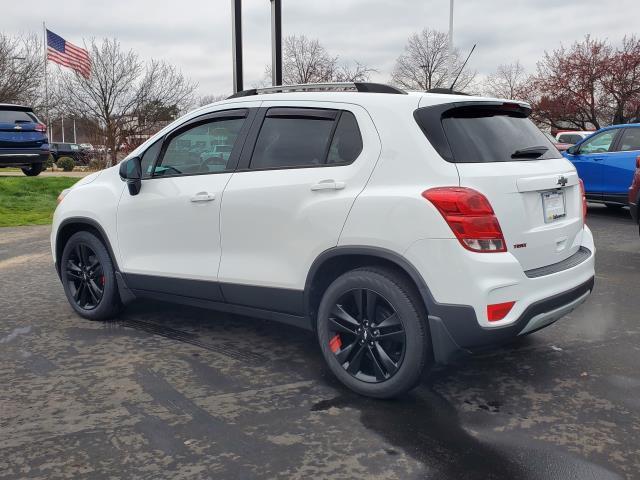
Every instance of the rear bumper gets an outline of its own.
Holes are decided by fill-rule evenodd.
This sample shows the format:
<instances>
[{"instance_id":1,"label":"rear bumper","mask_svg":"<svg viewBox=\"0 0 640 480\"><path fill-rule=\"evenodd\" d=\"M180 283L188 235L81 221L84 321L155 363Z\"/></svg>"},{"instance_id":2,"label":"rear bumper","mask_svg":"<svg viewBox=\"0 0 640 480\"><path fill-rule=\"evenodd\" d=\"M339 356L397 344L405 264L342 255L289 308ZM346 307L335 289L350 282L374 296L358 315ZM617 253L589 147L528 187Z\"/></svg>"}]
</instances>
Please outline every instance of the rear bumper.
<instances>
[{"instance_id":1,"label":"rear bumper","mask_svg":"<svg viewBox=\"0 0 640 480\"><path fill-rule=\"evenodd\" d=\"M493 328L484 328L479 325L472 313L468 316L452 315L442 318L430 314L429 319L434 345L434 351L437 361L445 363L459 351L472 351L505 343L517 337L532 333L553 323L572 311L587 299L594 286L594 276L587 281L578 286L530 305L516 321L505 327Z\"/></svg>"},{"instance_id":2,"label":"rear bumper","mask_svg":"<svg viewBox=\"0 0 640 480\"><path fill-rule=\"evenodd\" d=\"M49 151L40 149L0 149L0 167L20 166L31 165L35 163L43 163L48 159Z\"/></svg>"},{"instance_id":3,"label":"rear bumper","mask_svg":"<svg viewBox=\"0 0 640 480\"><path fill-rule=\"evenodd\" d=\"M489 254L477 254L462 252L456 240L440 239L418 241L405 253L405 257L415 266L424 279L432 297L427 306L435 357L438 362L445 363L459 350L472 351L503 343L521 335L525 335L551 324L586 300L594 284L595 248L590 230L586 227L575 239L576 253L560 262L537 269L524 271L516 258L509 253ZM488 305L515 300L515 305L503 320L492 322L488 320L486 312Z\"/></svg>"}]
</instances>

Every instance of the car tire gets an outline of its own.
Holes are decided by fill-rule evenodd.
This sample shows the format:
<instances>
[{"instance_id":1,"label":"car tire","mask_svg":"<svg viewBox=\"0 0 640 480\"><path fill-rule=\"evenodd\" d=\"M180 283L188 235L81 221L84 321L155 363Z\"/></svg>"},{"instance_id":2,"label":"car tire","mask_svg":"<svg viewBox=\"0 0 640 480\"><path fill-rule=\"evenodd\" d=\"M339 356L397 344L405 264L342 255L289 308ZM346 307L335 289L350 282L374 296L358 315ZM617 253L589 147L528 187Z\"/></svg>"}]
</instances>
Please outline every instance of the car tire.
<instances>
[{"instance_id":1,"label":"car tire","mask_svg":"<svg viewBox=\"0 0 640 480\"><path fill-rule=\"evenodd\" d=\"M25 167L21 168L21 169L25 175L30 176L36 176L40 174L44 169L44 164L42 163L34 163L29 167Z\"/></svg>"},{"instance_id":2,"label":"car tire","mask_svg":"<svg viewBox=\"0 0 640 480\"><path fill-rule=\"evenodd\" d=\"M324 293L318 309L317 334L322 353L332 373L347 387L362 395L383 399L396 397L409 391L418 384L426 367L433 363L432 347L424 306L412 283L403 276L391 269L376 267L365 267L350 271L335 279Z\"/></svg>"},{"instance_id":3,"label":"car tire","mask_svg":"<svg viewBox=\"0 0 640 480\"><path fill-rule=\"evenodd\" d=\"M118 290L113 262L107 249L102 241L92 233L87 231L74 233L63 248L60 264L60 275L67 298L73 309L82 317L92 320L109 320L118 314L123 307Z\"/></svg>"}]
</instances>

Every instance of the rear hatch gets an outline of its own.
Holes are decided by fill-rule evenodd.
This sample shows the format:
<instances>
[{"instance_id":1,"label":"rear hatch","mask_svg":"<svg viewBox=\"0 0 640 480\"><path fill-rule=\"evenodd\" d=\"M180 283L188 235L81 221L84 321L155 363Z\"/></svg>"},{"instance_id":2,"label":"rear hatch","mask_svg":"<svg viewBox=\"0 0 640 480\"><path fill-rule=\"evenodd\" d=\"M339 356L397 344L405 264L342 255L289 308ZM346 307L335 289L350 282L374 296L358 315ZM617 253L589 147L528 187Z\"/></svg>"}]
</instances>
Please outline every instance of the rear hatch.
<instances>
[{"instance_id":1,"label":"rear hatch","mask_svg":"<svg viewBox=\"0 0 640 480\"><path fill-rule=\"evenodd\" d=\"M40 122L32 111L23 107L9 106L0 105L0 148L14 149L31 148L38 148L47 143L44 125Z\"/></svg>"},{"instance_id":2,"label":"rear hatch","mask_svg":"<svg viewBox=\"0 0 640 480\"><path fill-rule=\"evenodd\" d=\"M529 106L523 104L496 102L463 102L446 106L428 107L416 111L416 119L434 145L445 159L456 164L460 180L460 186L472 188L484 194L492 205L503 232L508 249L517 259L525 271L559 262L574 254L579 248L583 226L582 209L582 197L577 173L571 163L564 159L547 137L527 118L530 112ZM427 134L427 127L432 130L440 128L439 134ZM420 110L435 109L430 112L420 116ZM434 115L438 115L438 122L434 121Z\"/></svg>"}]
</instances>

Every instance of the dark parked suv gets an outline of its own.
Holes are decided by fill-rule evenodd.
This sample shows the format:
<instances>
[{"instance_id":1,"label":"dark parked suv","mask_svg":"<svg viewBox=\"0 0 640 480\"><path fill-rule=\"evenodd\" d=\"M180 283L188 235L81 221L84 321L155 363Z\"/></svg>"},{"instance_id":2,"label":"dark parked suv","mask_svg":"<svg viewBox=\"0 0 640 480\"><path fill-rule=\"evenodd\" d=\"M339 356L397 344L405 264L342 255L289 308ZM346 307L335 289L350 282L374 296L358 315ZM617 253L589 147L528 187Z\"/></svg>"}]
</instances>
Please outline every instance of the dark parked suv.
<instances>
[{"instance_id":1,"label":"dark parked suv","mask_svg":"<svg viewBox=\"0 0 640 480\"><path fill-rule=\"evenodd\" d=\"M20 167L27 176L36 176L42 171L49 154L49 148L46 127L36 116L31 108L24 106L5 104L0 104L0 168L7 167Z\"/></svg>"},{"instance_id":2,"label":"dark parked suv","mask_svg":"<svg viewBox=\"0 0 640 480\"><path fill-rule=\"evenodd\" d=\"M88 162L88 152L84 151L78 144L70 143L51 143L50 146L51 153L56 163L61 157L70 157L79 165L86 165Z\"/></svg>"}]
</instances>

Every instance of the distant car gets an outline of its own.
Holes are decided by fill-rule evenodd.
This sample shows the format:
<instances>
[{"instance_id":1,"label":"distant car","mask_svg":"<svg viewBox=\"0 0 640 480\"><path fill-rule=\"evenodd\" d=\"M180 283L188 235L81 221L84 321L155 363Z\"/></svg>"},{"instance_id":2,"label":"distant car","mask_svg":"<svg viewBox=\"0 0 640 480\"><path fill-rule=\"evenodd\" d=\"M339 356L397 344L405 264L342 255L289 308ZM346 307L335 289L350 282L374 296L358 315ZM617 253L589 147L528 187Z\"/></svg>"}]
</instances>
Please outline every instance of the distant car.
<instances>
[{"instance_id":1,"label":"distant car","mask_svg":"<svg viewBox=\"0 0 640 480\"><path fill-rule=\"evenodd\" d=\"M94 150L94 148L92 144L86 143L81 143L83 144L79 144L80 149L84 151L91 152L95 151Z\"/></svg>"},{"instance_id":2,"label":"distant car","mask_svg":"<svg viewBox=\"0 0 640 480\"><path fill-rule=\"evenodd\" d=\"M636 160L640 152L640 123L638 124L615 125L602 129L568 149L563 155L574 164L580 177L584 182L587 199L594 202L600 202L610 207L617 208L628 204L629 188L632 182L636 168Z\"/></svg>"},{"instance_id":3,"label":"distant car","mask_svg":"<svg viewBox=\"0 0 640 480\"><path fill-rule=\"evenodd\" d=\"M211 159L217 157L222 159L226 163L230 156L232 149L232 145L215 145L212 149L201 153L200 156L201 160L206 160Z\"/></svg>"},{"instance_id":4,"label":"distant car","mask_svg":"<svg viewBox=\"0 0 640 480\"><path fill-rule=\"evenodd\" d=\"M555 138L557 142L573 145L592 135L596 131L558 131Z\"/></svg>"},{"instance_id":5,"label":"distant car","mask_svg":"<svg viewBox=\"0 0 640 480\"><path fill-rule=\"evenodd\" d=\"M72 143L51 143L50 146L51 154L56 162L63 157L69 157L73 159L77 164L82 165L86 165L88 160L87 153L80 148L80 145Z\"/></svg>"},{"instance_id":6,"label":"distant car","mask_svg":"<svg viewBox=\"0 0 640 480\"><path fill-rule=\"evenodd\" d=\"M543 131L544 134L549 140L555 146L558 151L562 152L566 150L572 146L572 144L558 142L555 137L554 138L551 134L544 132Z\"/></svg>"},{"instance_id":7,"label":"distant car","mask_svg":"<svg viewBox=\"0 0 640 480\"><path fill-rule=\"evenodd\" d=\"M640 203L640 155L636 157L636 167L632 183L629 189L628 199L631 213L631 215L635 223L639 225L639 234L640 232L640 215L638 210Z\"/></svg>"},{"instance_id":8,"label":"distant car","mask_svg":"<svg viewBox=\"0 0 640 480\"><path fill-rule=\"evenodd\" d=\"M49 154L49 147L46 127L36 116L30 107L17 105L0 104L0 168L11 167L20 167L26 176L36 176L42 171Z\"/></svg>"}]
</instances>

